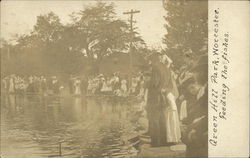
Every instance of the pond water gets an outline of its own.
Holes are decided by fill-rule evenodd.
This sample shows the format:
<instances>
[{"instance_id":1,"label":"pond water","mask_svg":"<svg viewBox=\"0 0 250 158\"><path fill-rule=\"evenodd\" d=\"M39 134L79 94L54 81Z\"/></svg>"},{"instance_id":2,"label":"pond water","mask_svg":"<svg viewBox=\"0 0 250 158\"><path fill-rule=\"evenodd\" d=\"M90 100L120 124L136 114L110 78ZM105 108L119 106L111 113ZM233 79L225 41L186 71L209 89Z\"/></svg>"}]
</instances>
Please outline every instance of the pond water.
<instances>
[{"instance_id":1,"label":"pond water","mask_svg":"<svg viewBox=\"0 0 250 158\"><path fill-rule=\"evenodd\" d=\"M58 155L71 158L80 158L125 157L134 157L138 152L130 145L125 143L122 139L123 135L135 134L137 126L136 123L136 119L133 110L132 105L125 100L121 101L110 97L77 97L67 96L61 97L45 96L47 97L35 95L33 96L9 95L2 95L1 100L1 158L39 158L58 157Z\"/></svg>"}]
</instances>

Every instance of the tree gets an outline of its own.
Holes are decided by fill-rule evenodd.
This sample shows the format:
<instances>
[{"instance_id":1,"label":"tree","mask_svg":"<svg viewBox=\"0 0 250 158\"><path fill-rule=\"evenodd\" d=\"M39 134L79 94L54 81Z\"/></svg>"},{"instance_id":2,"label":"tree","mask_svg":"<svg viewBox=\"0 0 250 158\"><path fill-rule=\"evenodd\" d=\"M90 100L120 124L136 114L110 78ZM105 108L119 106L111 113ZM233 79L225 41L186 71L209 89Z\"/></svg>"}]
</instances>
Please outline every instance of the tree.
<instances>
[{"instance_id":1,"label":"tree","mask_svg":"<svg viewBox=\"0 0 250 158\"><path fill-rule=\"evenodd\" d=\"M48 14L38 16L36 24L35 23L34 28L32 34L37 36L41 41L46 42L54 42L54 43L58 41L58 40L62 38L61 35L62 30L63 32L63 26L60 22L60 18L54 13L53 12L49 12Z\"/></svg>"},{"instance_id":2,"label":"tree","mask_svg":"<svg viewBox=\"0 0 250 158\"><path fill-rule=\"evenodd\" d=\"M23 68L23 72L27 72L35 74L44 73L55 73L56 68L60 69L63 64L57 64L60 59L61 55L59 55L60 51L58 44L59 40L61 39L61 35L63 30L63 26L60 22L60 20L58 16L52 12L42 15L37 16L37 20L34 26L32 31L28 34L19 35L17 38L17 44L15 47L17 50L16 56L20 59L19 65Z\"/></svg>"},{"instance_id":3,"label":"tree","mask_svg":"<svg viewBox=\"0 0 250 158\"><path fill-rule=\"evenodd\" d=\"M72 16L74 20L72 27L77 29L76 40L77 38L77 44L76 48L83 52L87 56L97 69L96 71L98 72L98 64L103 58L105 56L109 55L114 52L127 50L129 46L128 44L131 39L131 35L129 31L129 26L126 22L119 19L116 16L113 3L108 4L101 2L97 2L95 5L87 7L79 12ZM143 41L140 37L136 36L136 32L133 32L132 38L134 43L143 43Z\"/></svg>"},{"instance_id":4,"label":"tree","mask_svg":"<svg viewBox=\"0 0 250 158\"><path fill-rule=\"evenodd\" d=\"M13 49L12 43L11 45L8 41L7 41L3 39L0 39L0 43L1 59L1 65L5 65L9 65L8 67L4 67L2 66L1 69L1 77L4 77L7 73L12 71L11 67L12 67L10 60L12 59L12 53L11 53Z\"/></svg>"},{"instance_id":5,"label":"tree","mask_svg":"<svg viewBox=\"0 0 250 158\"><path fill-rule=\"evenodd\" d=\"M117 18L114 10L114 6L112 3L108 4L102 2L98 2L93 5L89 6L78 12L71 15L73 21L65 25L60 22L60 18L54 13L50 12L46 14L37 16L37 20L31 32L27 34L18 35L16 41L17 44L12 47L11 52L14 52L15 60L15 64L19 66L15 68L15 72L23 73L42 74L79 74L85 72L90 68L96 72L99 70L99 64L103 57L116 52L121 52L128 49L129 41L133 38L133 43L137 45L144 42L136 32L134 32L131 37L127 23ZM22 68L20 72L18 68Z\"/></svg>"},{"instance_id":6,"label":"tree","mask_svg":"<svg viewBox=\"0 0 250 158\"><path fill-rule=\"evenodd\" d=\"M164 5L165 10L167 11L167 15L165 17L166 22L165 26L167 33L164 38L163 42L168 47L164 50L175 62L175 66L180 67L184 65L190 65L200 56L207 53L208 25L208 1L189 1L181 0L175 1L169 0L165 0Z\"/></svg>"}]
</instances>

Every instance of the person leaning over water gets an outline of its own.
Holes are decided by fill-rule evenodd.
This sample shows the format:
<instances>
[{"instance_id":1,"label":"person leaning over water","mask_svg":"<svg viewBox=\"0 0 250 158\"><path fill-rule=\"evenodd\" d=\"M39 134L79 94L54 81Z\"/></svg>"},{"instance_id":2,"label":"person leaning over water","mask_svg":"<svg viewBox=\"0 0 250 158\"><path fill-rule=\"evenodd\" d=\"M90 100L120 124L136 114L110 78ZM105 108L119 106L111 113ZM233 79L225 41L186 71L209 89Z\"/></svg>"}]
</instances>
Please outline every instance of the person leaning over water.
<instances>
[{"instance_id":1,"label":"person leaning over water","mask_svg":"<svg viewBox=\"0 0 250 158\"><path fill-rule=\"evenodd\" d=\"M167 77L165 77L166 81L166 83L162 89L162 94L165 102L164 105L164 113L166 125L166 137L167 145L172 145L176 144L180 142L181 135L179 119L177 107L176 103L176 99L177 99L179 94L171 68L172 61L168 56L164 54L161 58L161 62L165 64L164 71L168 72L166 73Z\"/></svg>"},{"instance_id":2,"label":"person leaning over water","mask_svg":"<svg viewBox=\"0 0 250 158\"><path fill-rule=\"evenodd\" d=\"M148 131L151 138L151 146L154 147L162 146L166 145L166 125L165 121L164 110L165 106L162 98L162 89L163 89L170 78L169 72L165 71L165 65L159 61L158 55L157 58L151 65L151 73L149 82L147 84L146 88L148 89L148 93L146 107L147 115L149 123Z\"/></svg>"}]
</instances>

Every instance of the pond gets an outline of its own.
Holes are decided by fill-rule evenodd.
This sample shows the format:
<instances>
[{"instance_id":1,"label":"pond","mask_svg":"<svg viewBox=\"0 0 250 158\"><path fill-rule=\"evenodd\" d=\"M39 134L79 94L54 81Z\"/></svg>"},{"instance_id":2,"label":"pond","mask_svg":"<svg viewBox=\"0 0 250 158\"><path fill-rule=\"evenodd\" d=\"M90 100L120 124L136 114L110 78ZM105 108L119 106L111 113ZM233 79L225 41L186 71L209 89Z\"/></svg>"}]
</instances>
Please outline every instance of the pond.
<instances>
[{"instance_id":1,"label":"pond","mask_svg":"<svg viewBox=\"0 0 250 158\"><path fill-rule=\"evenodd\" d=\"M2 95L1 100L1 154L2 158L40 158L57 157L61 154L63 157L76 158L127 157L131 157L136 156L137 150L132 146L124 142L122 138L126 135L135 134L138 130L137 118L133 110L133 105L125 100L114 99L116 98L102 96L94 97L87 97L83 96L79 97L67 96L60 97L32 95L34 96L18 95Z\"/></svg>"}]
</instances>

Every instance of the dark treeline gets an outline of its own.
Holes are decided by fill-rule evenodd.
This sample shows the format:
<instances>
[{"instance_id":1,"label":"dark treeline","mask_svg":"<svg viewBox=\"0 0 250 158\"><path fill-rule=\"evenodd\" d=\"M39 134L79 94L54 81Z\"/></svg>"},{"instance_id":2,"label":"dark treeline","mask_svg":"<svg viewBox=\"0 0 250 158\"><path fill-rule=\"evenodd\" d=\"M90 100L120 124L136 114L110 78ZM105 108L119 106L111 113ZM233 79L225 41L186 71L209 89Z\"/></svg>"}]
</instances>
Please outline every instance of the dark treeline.
<instances>
[{"instance_id":1,"label":"dark treeline","mask_svg":"<svg viewBox=\"0 0 250 158\"><path fill-rule=\"evenodd\" d=\"M104 57L116 52L123 52L129 50L129 41L133 41L134 46L144 45L143 41L135 30L131 35L128 23L116 17L113 3L107 4L102 2L98 2L94 5L84 7L84 9L78 12L68 15L72 18L71 23L65 24L60 23L60 19L56 14L52 12L42 15L37 16L37 20L31 32L28 34L17 35L16 44L10 44L3 40L1 49L2 55L2 66L3 64L2 73L19 73L23 74L28 73L35 74L39 73L46 74L77 74L89 71L98 71L98 64Z\"/></svg>"},{"instance_id":2,"label":"dark treeline","mask_svg":"<svg viewBox=\"0 0 250 158\"><path fill-rule=\"evenodd\" d=\"M62 24L59 17L55 13L51 12L46 14L37 16L37 21L30 33L17 35L14 44L3 40L1 42L1 71L2 75L14 74L27 75L31 74L48 75L74 74L76 75L90 73L99 73L102 61L109 62L114 62L111 60L102 60L113 54L119 52L129 52L129 42L132 41L133 52L139 53L143 56L156 51L148 49L137 31L135 29L131 35L128 22L118 18L115 11L115 7L113 3L96 2L94 5L86 6L81 10L70 15L72 21L66 24ZM207 53L207 2L180 1L175 2L171 1L166 1L163 5L166 10L165 21L166 34L162 41L166 45L166 49L160 51L166 54L173 60L174 70L179 70L183 67L188 67L202 55Z\"/></svg>"}]
</instances>

